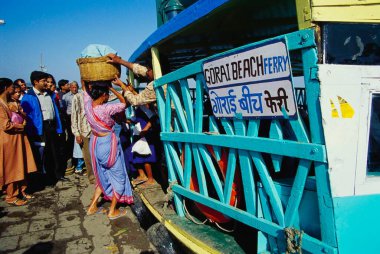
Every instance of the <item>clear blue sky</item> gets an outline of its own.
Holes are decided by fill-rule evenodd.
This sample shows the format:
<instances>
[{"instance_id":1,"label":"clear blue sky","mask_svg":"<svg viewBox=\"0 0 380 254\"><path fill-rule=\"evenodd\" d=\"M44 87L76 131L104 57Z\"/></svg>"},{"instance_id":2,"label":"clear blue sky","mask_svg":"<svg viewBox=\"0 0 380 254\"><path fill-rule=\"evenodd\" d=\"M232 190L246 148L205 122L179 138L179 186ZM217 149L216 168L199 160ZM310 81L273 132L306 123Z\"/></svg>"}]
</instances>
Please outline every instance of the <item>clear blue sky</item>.
<instances>
[{"instance_id":1,"label":"clear blue sky","mask_svg":"<svg viewBox=\"0 0 380 254\"><path fill-rule=\"evenodd\" d=\"M82 50L89 44L95 43L108 45L117 51L120 56L127 59L133 52L156 28L155 0L16 0L0 0L0 19L5 20L6 24L0 26L0 77L7 77L11 79L22 78L29 82L30 73L34 70L40 70L41 52L43 56L43 63L47 68L47 72L52 74L56 80L63 79L80 81L79 70L75 61L79 57ZM125 67L121 78L125 78Z\"/></svg>"}]
</instances>

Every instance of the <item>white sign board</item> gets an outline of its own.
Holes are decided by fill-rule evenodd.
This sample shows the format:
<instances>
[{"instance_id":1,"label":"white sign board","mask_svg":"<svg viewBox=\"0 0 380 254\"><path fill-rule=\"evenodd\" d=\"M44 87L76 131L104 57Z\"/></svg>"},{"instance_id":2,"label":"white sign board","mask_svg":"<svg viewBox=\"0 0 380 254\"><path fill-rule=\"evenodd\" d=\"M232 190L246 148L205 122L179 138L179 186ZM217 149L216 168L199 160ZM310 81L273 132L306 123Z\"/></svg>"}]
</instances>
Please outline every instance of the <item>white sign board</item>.
<instances>
[{"instance_id":1,"label":"white sign board","mask_svg":"<svg viewBox=\"0 0 380 254\"><path fill-rule=\"evenodd\" d=\"M297 110L294 97L291 74L290 62L285 40L276 39L263 44L216 58L208 60L203 64L203 71L211 102L213 112L216 117L236 117L238 114L243 117L264 117L268 118L277 117L284 117L284 114L290 117L295 115Z\"/></svg>"}]
</instances>

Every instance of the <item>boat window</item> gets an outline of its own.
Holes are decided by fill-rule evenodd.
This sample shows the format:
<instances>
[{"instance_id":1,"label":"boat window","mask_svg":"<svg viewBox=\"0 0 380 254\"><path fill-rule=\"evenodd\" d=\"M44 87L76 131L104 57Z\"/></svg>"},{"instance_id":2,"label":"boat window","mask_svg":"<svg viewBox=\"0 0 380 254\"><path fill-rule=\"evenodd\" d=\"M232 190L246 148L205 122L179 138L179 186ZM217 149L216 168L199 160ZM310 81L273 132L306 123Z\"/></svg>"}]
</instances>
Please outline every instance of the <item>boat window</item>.
<instances>
[{"instance_id":1,"label":"boat window","mask_svg":"<svg viewBox=\"0 0 380 254\"><path fill-rule=\"evenodd\" d=\"M330 64L366 65L376 65L380 64L380 24L363 24L341 23L327 23L322 25L323 41L323 62Z\"/></svg>"},{"instance_id":2,"label":"boat window","mask_svg":"<svg viewBox=\"0 0 380 254\"><path fill-rule=\"evenodd\" d=\"M370 118L369 139L368 146L367 167L367 171L369 175L380 175L380 94L378 93L372 95L371 111Z\"/></svg>"}]
</instances>

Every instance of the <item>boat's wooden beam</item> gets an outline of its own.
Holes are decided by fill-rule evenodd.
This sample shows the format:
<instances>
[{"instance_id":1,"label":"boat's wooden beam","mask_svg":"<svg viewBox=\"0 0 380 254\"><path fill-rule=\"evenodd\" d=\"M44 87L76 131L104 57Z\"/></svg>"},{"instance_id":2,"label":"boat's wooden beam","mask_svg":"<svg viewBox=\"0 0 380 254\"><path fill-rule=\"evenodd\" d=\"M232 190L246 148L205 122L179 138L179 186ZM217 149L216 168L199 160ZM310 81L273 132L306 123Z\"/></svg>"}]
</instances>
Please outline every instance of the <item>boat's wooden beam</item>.
<instances>
[{"instance_id":1,"label":"boat's wooden beam","mask_svg":"<svg viewBox=\"0 0 380 254\"><path fill-rule=\"evenodd\" d=\"M303 143L295 141L285 140L278 140L266 138L255 137L220 135L213 135L190 133L181 133L161 132L161 138L163 141L178 142L188 142L198 144L213 145L257 152L293 157L326 163L327 161L325 147L324 145L309 143Z\"/></svg>"}]
</instances>

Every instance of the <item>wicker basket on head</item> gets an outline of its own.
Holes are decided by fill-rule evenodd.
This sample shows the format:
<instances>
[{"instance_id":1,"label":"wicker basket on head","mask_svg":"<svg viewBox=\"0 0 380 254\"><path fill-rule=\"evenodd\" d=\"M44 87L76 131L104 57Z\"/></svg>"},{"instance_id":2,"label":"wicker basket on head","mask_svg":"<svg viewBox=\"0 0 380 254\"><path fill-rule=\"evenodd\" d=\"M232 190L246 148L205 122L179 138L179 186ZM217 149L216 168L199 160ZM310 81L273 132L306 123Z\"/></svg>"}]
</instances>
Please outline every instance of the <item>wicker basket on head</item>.
<instances>
[{"instance_id":1,"label":"wicker basket on head","mask_svg":"<svg viewBox=\"0 0 380 254\"><path fill-rule=\"evenodd\" d=\"M81 78L85 81L107 81L115 79L115 75L120 76L120 65L116 64L107 63L108 58L106 55L101 57L87 58L80 58L76 60L79 67L80 71Z\"/></svg>"}]
</instances>

